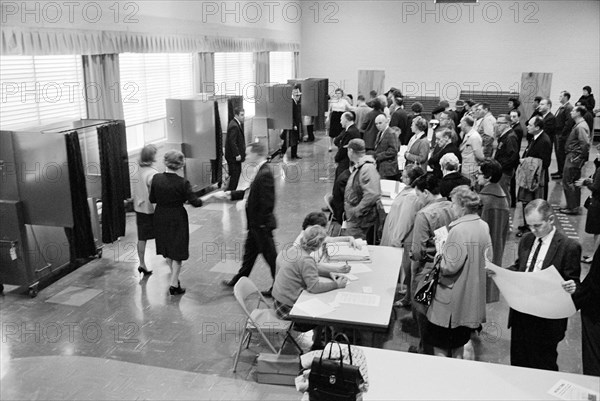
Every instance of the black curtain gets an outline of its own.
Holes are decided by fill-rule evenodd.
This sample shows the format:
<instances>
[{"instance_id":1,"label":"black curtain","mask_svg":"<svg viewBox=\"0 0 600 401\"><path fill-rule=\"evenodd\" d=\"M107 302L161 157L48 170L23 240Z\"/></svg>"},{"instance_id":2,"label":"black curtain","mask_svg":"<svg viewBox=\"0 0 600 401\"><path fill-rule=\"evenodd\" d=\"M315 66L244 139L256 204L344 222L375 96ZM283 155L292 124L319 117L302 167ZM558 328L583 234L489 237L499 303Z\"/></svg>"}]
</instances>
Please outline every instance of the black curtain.
<instances>
[{"instance_id":1,"label":"black curtain","mask_svg":"<svg viewBox=\"0 0 600 401\"><path fill-rule=\"evenodd\" d=\"M101 126L97 128L100 157L101 180L102 186L102 241L105 243L111 243L117 240L121 236L125 236L125 214L124 201L128 195L129 191L126 169L124 172L123 163L123 154L126 149L123 149L123 137L125 134L124 128L119 124L115 123Z\"/></svg>"},{"instance_id":2,"label":"black curtain","mask_svg":"<svg viewBox=\"0 0 600 401\"><path fill-rule=\"evenodd\" d=\"M89 206L87 202L87 196L86 181L78 133L76 132L65 134L66 142L71 199L72 205L74 224L73 228L64 228L69 242L70 246L71 261L77 258L85 258L96 254L97 250L95 244L92 230Z\"/></svg>"},{"instance_id":3,"label":"black curtain","mask_svg":"<svg viewBox=\"0 0 600 401\"><path fill-rule=\"evenodd\" d=\"M216 154L217 158L211 161L211 167L212 173L211 182L213 183L222 182L222 172L223 140L223 136L220 117L219 112L218 102L216 100L214 103L215 117L215 126L216 148ZM231 110L231 114L233 114L233 108L231 102L228 101L228 109Z\"/></svg>"}]
</instances>

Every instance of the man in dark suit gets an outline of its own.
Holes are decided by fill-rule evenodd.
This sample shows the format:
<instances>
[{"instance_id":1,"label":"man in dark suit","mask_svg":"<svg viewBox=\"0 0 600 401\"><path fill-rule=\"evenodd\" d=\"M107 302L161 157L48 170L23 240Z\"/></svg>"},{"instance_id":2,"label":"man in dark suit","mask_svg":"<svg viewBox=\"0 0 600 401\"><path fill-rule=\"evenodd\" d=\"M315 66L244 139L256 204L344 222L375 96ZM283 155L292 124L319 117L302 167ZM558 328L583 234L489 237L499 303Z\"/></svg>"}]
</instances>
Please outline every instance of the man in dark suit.
<instances>
[{"instance_id":1,"label":"man in dark suit","mask_svg":"<svg viewBox=\"0 0 600 401\"><path fill-rule=\"evenodd\" d=\"M397 159L397 155L400 149L400 145L399 145L397 129L392 130L389 125L389 121L386 116L383 114L377 116L375 122L378 132L375 143L375 149L373 155L377 164L377 169L382 179L395 180L399 180L399 168Z\"/></svg>"},{"instance_id":2,"label":"man in dark suit","mask_svg":"<svg viewBox=\"0 0 600 401\"><path fill-rule=\"evenodd\" d=\"M555 146L555 151L557 162L557 171L551 174L552 179L562 179L566 153L565 152L565 143L574 125L572 118L570 116L573 107L570 103L570 93L566 91L561 91L559 98L560 104L555 114L556 125Z\"/></svg>"},{"instance_id":3,"label":"man in dark suit","mask_svg":"<svg viewBox=\"0 0 600 401\"><path fill-rule=\"evenodd\" d=\"M517 261L508 269L527 273L539 271L553 265L564 279L579 283L580 269L581 247L579 243L563 234L558 232L554 226L553 207L546 201L539 198L530 202L524 211L532 231L524 235L519 244ZM524 313L511 309L509 313L509 328L511 328L511 365L525 367L558 371L557 358L557 345L564 338L567 325L567 318L561 319L548 319Z\"/></svg>"},{"instance_id":4,"label":"man in dark suit","mask_svg":"<svg viewBox=\"0 0 600 401\"><path fill-rule=\"evenodd\" d=\"M409 140L412 135L412 131L410 129L409 118L408 114L403 107L403 97L395 97L395 101L397 108L391 116L389 127L398 127L400 131L399 140L401 145L407 145Z\"/></svg>"},{"instance_id":5,"label":"man in dark suit","mask_svg":"<svg viewBox=\"0 0 600 401\"><path fill-rule=\"evenodd\" d=\"M437 145L427 163L431 167L436 178L441 179L443 175L440 163L442 156L448 153L454 153L459 161L459 163L462 163L462 157L461 153L456 145L452 140L452 138L455 134L453 130L447 128L436 132L436 141Z\"/></svg>"},{"instance_id":6,"label":"man in dark suit","mask_svg":"<svg viewBox=\"0 0 600 401\"><path fill-rule=\"evenodd\" d=\"M223 284L228 287L233 287L241 277L250 275L258 255L262 254L270 268L272 277L275 277L277 253L273 238L272 232L277 226L276 219L274 215L275 197L275 184L273 174L267 163L267 150L264 144L257 142L248 144L246 160L248 164L257 166L257 171L247 194L246 212L248 233L246 239L242 265L237 274L229 281L225 280ZM232 200L238 200L244 197L244 191L235 191L230 194ZM271 289L262 294L269 297Z\"/></svg>"},{"instance_id":7,"label":"man in dark suit","mask_svg":"<svg viewBox=\"0 0 600 401\"><path fill-rule=\"evenodd\" d=\"M500 114L497 119L495 126L496 134L498 145L493 158L498 161L502 168L502 176L499 182L500 185L509 199L509 204L511 203L510 192L510 183L519 164L519 152L518 141L516 135L510 127L510 120L509 116L505 114Z\"/></svg>"},{"instance_id":8,"label":"man in dark suit","mask_svg":"<svg viewBox=\"0 0 600 401\"><path fill-rule=\"evenodd\" d=\"M342 172L349 169L350 165L350 160L349 160L346 146L353 138L360 138L360 133L354 122L355 118L353 112L344 112L341 117L340 122L344 130L343 132L334 139L334 144L339 148L333 160L337 163L334 180L334 182Z\"/></svg>"},{"instance_id":9,"label":"man in dark suit","mask_svg":"<svg viewBox=\"0 0 600 401\"><path fill-rule=\"evenodd\" d=\"M600 338L600 247L598 247L593 257L593 261L591 265L588 273L579 286L574 280L569 280L563 283L563 287L567 292L572 294L572 298L577 309L581 309L582 333L582 362L584 375L600 376L600 341L597 340Z\"/></svg>"},{"instance_id":10,"label":"man in dark suit","mask_svg":"<svg viewBox=\"0 0 600 401\"><path fill-rule=\"evenodd\" d=\"M523 129L521 125L520 119L521 115L520 111L515 109L510 112L511 128L517 137L518 148L520 153L522 144L522 140L524 135ZM516 207L517 198L516 195L516 174L513 174L510 185L510 195L511 203L510 207L512 208Z\"/></svg>"},{"instance_id":11,"label":"man in dark suit","mask_svg":"<svg viewBox=\"0 0 600 401\"><path fill-rule=\"evenodd\" d=\"M295 86L292 92L292 104L293 126L291 130L284 130L282 134L283 143L281 149L281 157L283 158L287 151L288 144L291 149L291 159L301 159L297 153L298 144L300 140L300 132L302 129L302 120L300 104L300 97L301 95L299 86Z\"/></svg>"},{"instance_id":12,"label":"man in dark suit","mask_svg":"<svg viewBox=\"0 0 600 401\"><path fill-rule=\"evenodd\" d=\"M230 179L227 190L232 191L236 190L242 170L242 164L245 159L245 141L243 124L245 112L241 107L234 107L234 117L229 123L227 130L225 145L225 158L227 162Z\"/></svg>"},{"instance_id":13,"label":"man in dark suit","mask_svg":"<svg viewBox=\"0 0 600 401\"><path fill-rule=\"evenodd\" d=\"M551 141L552 145L554 145L556 140L556 117L551 113L552 103L550 99L545 98L540 101L539 110L544 123L543 127L543 131L548 135ZM544 199L547 199L547 191L545 193Z\"/></svg>"},{"instance_id":14,"label":"man in dark suit","mask_svg":"<svg viewBox=\"0 0 600 401\"><path fill-rule=\"evenodd\" d=\"M527 148L522 155L522 159L529 157L537 158L542 160L542 169L540 187L534 192L529 191L524 195L520 195L523 205L523 210L525 210L528 200L524 198L532 199L541 198L545 194L547 197L547 191L543 188L548 186L548 170L551 160L551 156L552 144L549 137L543 130L543 120L539 115L529 120L527 127L528 134L533 138ZM524 233L529 230L528 224L525 213L523 213L524 221L524 225L519 227L518 237L521 237ZM525 191L522 187L519 191Z\"/></svg>"}]
</instances>

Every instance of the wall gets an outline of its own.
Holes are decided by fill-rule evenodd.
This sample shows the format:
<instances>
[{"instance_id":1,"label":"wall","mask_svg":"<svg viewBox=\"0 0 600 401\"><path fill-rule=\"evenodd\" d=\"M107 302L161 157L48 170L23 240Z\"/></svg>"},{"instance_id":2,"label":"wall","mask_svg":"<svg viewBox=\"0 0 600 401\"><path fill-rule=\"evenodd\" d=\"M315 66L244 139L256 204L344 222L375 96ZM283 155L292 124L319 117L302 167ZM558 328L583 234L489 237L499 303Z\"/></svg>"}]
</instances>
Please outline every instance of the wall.
<instances>
[{"instance_id":1,"label":"wall","mask_svg":"<svg viewBox=\"0 0 600 401\"><path fill-rule=\"evenodd\" d=\"M584 85L590 85L594 93L600 93L600 21L600 1L493 1L481 0L476 4L435 5L432 1L350 1L331 2L326 11L322 3L318 19L314 5L306 5L301 36L301 76L327 77L351 93L356 93L358 69L380 69L386 72L385 87L400 87L408 94L439 95L451 101L457 98L459 88L481 90L498 88L505 91L518 89L522 72L553 72L551 99L556 100L560 91L566 88L577 101Z\"/></svg>"},{"instance_id":2,"label":"wall","mask_svg":"<svg viewBox=\"0 0 600 401\"><path fill-rule=\"evenodd\" d=\"M292 1L262 2L228 1L159 1L147 0L129 1L125 0L97 1L6 1L2 0L2 23L8 26L35 28L97 30L118 31L147 32L151 33L216 35L228 37L273 39L300 42L301 9L298 3Z\"/></svg>"}]
</instances>

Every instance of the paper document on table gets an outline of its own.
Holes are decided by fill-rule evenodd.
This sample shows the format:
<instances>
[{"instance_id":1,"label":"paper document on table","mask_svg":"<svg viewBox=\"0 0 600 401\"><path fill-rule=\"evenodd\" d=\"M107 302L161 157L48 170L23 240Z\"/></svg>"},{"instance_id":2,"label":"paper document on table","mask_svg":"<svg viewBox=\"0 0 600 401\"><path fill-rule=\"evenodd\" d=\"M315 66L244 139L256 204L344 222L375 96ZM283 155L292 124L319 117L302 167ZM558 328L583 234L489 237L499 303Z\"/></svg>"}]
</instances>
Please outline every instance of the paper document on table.
<instances>
[{"instance_id":1,"label":"paper document on table","mask_svg":"<svg viewBox=\"0 0 600 401\"><path fill-rule=\"evenodd\" d=\"M333 243L327 243L327 252L330 261L364 261L362 262L370 261L370 256L369 251L367 246L363 246L359 249L351 247L348 243L342 242L337 242Z\"/></svg>"},{"instance_id":2,"label":"paper document on table","mask_svg":"<svg viewBox=\"0 0 600 401\"><path fill-rule=\"evenodd\" d=\"M443 226L439 228L435 230L434 229L435 238L436 254L441 254L442 249L447 239L448 235L448 230L446 226Z\"/></svg>"},{"instance_id":3,"label":"paper document on table","mask_svg":"<svg viewBox=\"0 0 600 401\"><path fill-rule=\"evenodd\" d=\"M560 379L548 392L548 393L560 399L567 400L574 400L599 401L599 393L570 382L563 379Z\"/></svg>"},{"instance_id":4,"label":"paper document on table","mask_svg":"<svg viewBox=\"0 0 600 401\"><path fill-rule=\"evenodd\" d=\"M379 295L359 293L349 292L340 292L336 295L335 302L342 304L351 304L365 306L369 306L378 307L380 303L380 297Z\"/></svg>"},{"instance_id":5,"label":"paper document on table","mask_svg":"<svg viewBox=\"0 0 600 401\"><path fill-rule=\"evenodd\" d=\"M294 309L297 308L308 315L312 317L316 317L324 315L331 312L335 310L334 308L320 300L316 298L315 298L299 303L294 303Z\"/></svg>"},{"instance_id":6,"label":"paper document on table","mask_svg":"<svg viewBox=\"0 0 600 401\"><path fill-rule=\"evenodd\" d=\"M351 268L351 273L354 274L367 273L372 271L373 270L369 267L361 263L352 263L350 264Z\"/></svg>"},{"instance_id":7,"label":"paper document on table","mask_svg":"<svg viewBox=\"0 0 600 401\"><path fill-rule=\"evenodd\" d=\"M408 146L406 145L401 145L399 151L397 155L398 166L400 170L404 170L406 164L406 160L405 156L407 149L408 151Z\"/></svg>"},{"instance_id":8,"label":"paper document on table","mask_svg":"<svg viewBox=\"0 0 600 401\"><path fill-rule=\"evenodd\" d=\"M338 275L346 278L350 281L354 281L358 280L358 277L352 274L348 273L337 273Z\"/></svg>"},{"instance_id":9,"label":"paper document on table","mask_svg":"<svg viewBox=\"0 0 600 401\"><path fill-rule=\"evenodd\" d=\"M521 312L548 319L556 319L567 318L575 313L576 309L571 297L561 286L563 279L553 265L538 272L516 272L499 267L486 260L486 267L496 273L492 278L507 301L510 307Z\"/></svg>"},{"instance_id":10,"label":"paper document on table","mask_svg":"<svg viewBox=\"0 0 600 401\"><path fill-rule=\"evenodd\" d=\"M385 197L395 198L396 196L399 192L398 186L399 182L397 181L381 179L380 181L381 195Z\"/></svg>"}]
</instances>

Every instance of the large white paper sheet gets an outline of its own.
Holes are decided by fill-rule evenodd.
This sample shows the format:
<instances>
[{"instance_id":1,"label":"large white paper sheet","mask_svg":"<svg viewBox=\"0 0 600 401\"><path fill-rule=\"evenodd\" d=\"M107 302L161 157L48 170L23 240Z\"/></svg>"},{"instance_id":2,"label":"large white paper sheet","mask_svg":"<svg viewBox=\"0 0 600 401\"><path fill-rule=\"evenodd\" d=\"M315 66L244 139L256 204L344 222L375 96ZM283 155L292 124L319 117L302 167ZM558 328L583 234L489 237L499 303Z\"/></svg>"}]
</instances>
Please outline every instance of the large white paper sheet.
<instances>
[{"instance_id":1,"label":"large white paper sheet","mask_svg":"<svg viewBox=\"0 0 600 401\"><path fill-rule=\"evenodd\" d=\"M544 318L553 319L567 318L577 312L571 297L560 285L564 280L553 265L538 272L517 272L501 268L486 260L486 267L496 273L493 278L511 308L521 312Z\"/></svg>"},{"instance_id":2,"label":"large white paper sheet","mask_svg":"<svg viewBox=\"0 0 600 401\"><path fill-rule=\"evenodd\" d=\"M594 400L599 400L599 393L592 390L583 387L568 381L561 379L548 391L548 393L560 399L565 400L583 400L587 401Z\"/></svg>"},{"instance_id":3,"label":"large white paper sheet","mask_svg":"<svg viewBox=\"0 0 600 401\"><path fill-rule=\"evenodd\" d=\"M335 302L341 304L351 304L365 306L369 306L378 307L380 303L380 296L373 294L369 294L350 292L340 292L336 295Z\"/></svg>"},{"instance_id":4,"label":"large white paper sheet","mask_svg":"<svg viewBox=\"0 0 600 401\"><path fill-rule=\"evenodd\" d=\"M369 251L367 246L364 246L360 249L355 248L351 247L348 243L342 242L336 242L332 243L327 243L327 252L330 261L370 261L370 256Z\"/></svg>"},{"instance_id":5,"label":"large white paper sheet","mask_svg":"<svg viewBox=\"0 0 600 401\"><path fill-rule=\"evenodd\" d=\"M324 315L331 312L335 310L334 308L320 300L316 298L311 299L300 303L295 303L294 307L299 309L308 315L312 317L316 317Z\"/></svg>"}]
</instances>

